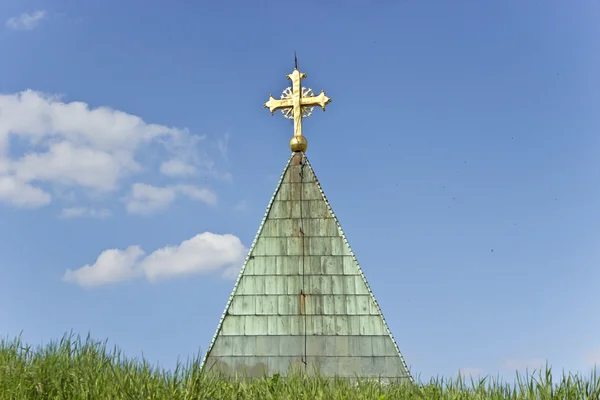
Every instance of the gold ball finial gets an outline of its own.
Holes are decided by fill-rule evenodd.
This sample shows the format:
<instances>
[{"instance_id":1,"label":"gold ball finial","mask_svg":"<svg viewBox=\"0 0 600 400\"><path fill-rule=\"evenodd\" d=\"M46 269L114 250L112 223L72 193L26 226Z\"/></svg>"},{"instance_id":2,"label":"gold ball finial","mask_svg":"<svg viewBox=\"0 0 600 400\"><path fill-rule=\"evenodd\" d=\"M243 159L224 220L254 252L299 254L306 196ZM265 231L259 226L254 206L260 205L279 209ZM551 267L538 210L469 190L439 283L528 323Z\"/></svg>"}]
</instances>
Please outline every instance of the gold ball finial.
<instances>
[{"instance_id":1,"label":"gold ball finial","mask_svg":"<svg viewBox=\"0 0 600 400\"><path fill-rule=\"evenodd\" d=\"M290 148L292 152L306 152L308 145L307 139L304 136L300 135L298 136L294 136L290 141Z\"/></svg>"}]
</instances>

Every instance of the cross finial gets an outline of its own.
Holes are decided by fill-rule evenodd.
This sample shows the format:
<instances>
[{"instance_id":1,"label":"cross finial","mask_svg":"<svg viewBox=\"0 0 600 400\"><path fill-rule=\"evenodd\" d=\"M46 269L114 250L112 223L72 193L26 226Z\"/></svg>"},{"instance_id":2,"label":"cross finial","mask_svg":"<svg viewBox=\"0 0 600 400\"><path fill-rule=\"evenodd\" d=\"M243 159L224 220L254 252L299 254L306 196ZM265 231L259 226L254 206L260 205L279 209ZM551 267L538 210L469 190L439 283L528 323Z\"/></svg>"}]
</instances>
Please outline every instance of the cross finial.
<instances>
[{"instance_id":1,"label":"cross finial","mask_svg":"<svg viewBox=\"0 0 600 400\"><path fill-rule=\"evenodd\" d=\"M325 111L327 104L332 100L326 96L323 90L317 97L313 94L312 89L302 87L302 79L306 78L306 74L300 72L297 68L297 60L295 52L295 70L286 77L292 81L292 87L289 87L284 90L279 101L270 95L269 99L263 106L269 109L272 116L275 110L281 109L282 113L285 117L294 121L294 135L290 142L290 147L293 152L305 152L307 148L307 141L302 132L302 119L311 115L315 105L320 107Z\"/></svg>"}]
</instances>

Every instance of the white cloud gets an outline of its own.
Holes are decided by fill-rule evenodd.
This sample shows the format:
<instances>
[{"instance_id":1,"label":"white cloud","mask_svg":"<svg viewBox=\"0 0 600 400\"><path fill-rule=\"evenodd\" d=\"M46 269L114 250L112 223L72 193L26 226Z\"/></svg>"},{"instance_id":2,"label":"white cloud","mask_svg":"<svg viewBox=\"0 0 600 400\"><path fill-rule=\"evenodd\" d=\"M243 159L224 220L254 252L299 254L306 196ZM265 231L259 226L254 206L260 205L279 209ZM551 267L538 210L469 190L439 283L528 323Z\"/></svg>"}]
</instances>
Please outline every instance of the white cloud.
<instances>
[{"instance_id":1,"label":"white cloud","mask_svg":"<svg viewBox=\"0 0 600 400\"><path fill-rule=\"evenodd\" d=\"M232 177L230 173L221 171L217 169L213 160L207 153L206 149L211 148L219 152L223 152L222 141L217 139L216 146L211 146L205 143L206 136L196 136L192 137L187 137L185 142L170 141L178 147L174 148L171 144L167 144L167 147L172 149L171 153L175 155L174 158L165 162L161 166L161 173L168 176L182 176L194 174L195 175L199 174L216 179L226 181L231 181ZM199 150L202 146L203 150Z\"/></svg>"},{"instance_id":2,"label":"white cloud","mask_svg":"<svg viewBox=\"0 0 600 400\"><path fill-rule=\"evenodd\" d=\"M84 266L75 270L67 270L63 276L64 281L88 288L136 279L146 278L149 282L155 282L166 279L197 274L202 274L220 272L228 277L232 269L239 271L247 252L240 239L230 234L216 234L208 232L203 232L175 246L165 246L144 257L145 253L139 246L129 246L126 250L112 249L104 250L98 257L94 264Z\"/></svg>"},{"instance_id":3,"label":"white cloud","mask_svg":"<svg viewBox=\"0 0 600 400\"><path fill-rule=\"evenodd\" d=\"M49 145L49 151L42 153L27 154L13 164L11 169L15 176L26 181L38 180L55 182L68 186L79 186L104 191L110 191L116 189L118 179L128 173L137 171L139 167L135 161L131 158L131 154L115 152L100 151L84 146L77 146L67 141L63 141Z\"/></svg>"},{"instance_id":4,"label":"white cloud","mask_svg":"<svg viewBox=\"0 0 600 400\"><path fill-rule=\"evenodd\" d=\"M181 160L173 159L162 163L160 167L160 172L167 176L184 176L193 175L196 171L196 167L190 164L186 163Z\"/></svg>"},{"instance_id":5,"label":"white cloud","mask_svg":"<svg viewBox=\"0 0 600 400\"><path fill-rule=\"evenodd\" d=\"M246 255L246 249L239 238L233 235L218 235L210 233L203 233L183 242L177 246L168 246L154 252L144 259L142 265L146 276L151 282L175 276L182 276L201 272L205 273L223 269L242 263Z\"/></svg>"},{"instance_id":6,"label":"white cloud","mask_svg":"<svg viewBox=\"0 0 600 400\"><path fill-rule=\"evenodd\" d=\"M167 176L184 175L197 170L218 179L231 176L217 170L214 163L202 148L204 138L193 135L186 130L146 122L140 117L107 107L90 108L85 102L64 103L59 97L29 90L14 94L0 94L0 179L3 183L0 193L0 201L15 206L41 206L49 203L53 198L45 191L64 192L84 189L89 196L95 193L110 194L120 189L125 179L154 167L149 162L157 162L155 167L162 163L161 172ZM145 164L138 159L145 146L153 143L161 144L164 154L154 148L150 161ZM17 140L27 148L21 155L11 153L11 140ZM198 197L185 188L180 193L187 193L194 198Z\"/></svg>"},{"instance_id":7,"label":"white cloud","mask_svg":"<svg viewBox=\"0 0 600 400\"><path fill-rule=\"evenodd\" d=\"M110 210L106 209L96 209L85 207L73 207L61 209L60 218L67 219L86 217L101 219L107 218L111 216Z\"/></svg>"},{"instance_id":8,"label":"white cloud","mask_svg":"<svg viewBox=\"0 0 600 400\"><path fill-rule=\"evenodd\" d=\"M39 10L31 13L24 13L17 17L13 17L9 18L6 22L6 27L17 30L31 30L37 27L42 20L46 17L46 11Z\"/></svg>"},{"instance_id":9,"label":"white cloud","mask_svg":"<svg viewBox=\"0 0 600 400\"><path fill-rule=\"evenodd\" d=\"M175 185L164 187L158 187L142 183L136 183L132 186L131 193L125 198L127 211L131 213L140 214L151 214L165 210L174 201L178 195L184 195L194 200L201 201L208 205L212 206L216 205L217 199L216 195L208 189L204 188L200 188L190 185Z\"/></svg>"},{"instance_id":10,"label":"white cloud","mask_svg":"<svg viewBox=\"0 0 600 400\"><path fill-rule=\"evenodd\" d=\"M68 269L63 276L64 281L77 284L81 286L87 287L104 285L132 279L139 275L139 271L138 260L144 255L144 251L138 246L130 246L126 250L110 249L103 251L98 257L95 263L91 265L86 265L74 271Z\"/></svg>"},{"instance_id":11,"label":"white cloud","mask_svg":"<svg viewBox=\"0 0 600 400\"><path fill-rule=\"evenodd\" d=\"M172 187L175 191L183 194L194 200L201 201L208 205L213 206L217 205L217 197L215 193L208 189L204 188L199 188L195 186L191 185L177 185Z\"/></svg>"},{"instance_id":12,"label":"white cloud","mask_svg":"<svg viewBox=\"0 0 600 400\"><path fill-rule=\"evenodd\" d=\"M29 208L38 207L50 203L52 197L48 193L41 189L32 186L11 176L2 176L0 173L0 202L16 206Z\"/></svg>"}]
</instances>

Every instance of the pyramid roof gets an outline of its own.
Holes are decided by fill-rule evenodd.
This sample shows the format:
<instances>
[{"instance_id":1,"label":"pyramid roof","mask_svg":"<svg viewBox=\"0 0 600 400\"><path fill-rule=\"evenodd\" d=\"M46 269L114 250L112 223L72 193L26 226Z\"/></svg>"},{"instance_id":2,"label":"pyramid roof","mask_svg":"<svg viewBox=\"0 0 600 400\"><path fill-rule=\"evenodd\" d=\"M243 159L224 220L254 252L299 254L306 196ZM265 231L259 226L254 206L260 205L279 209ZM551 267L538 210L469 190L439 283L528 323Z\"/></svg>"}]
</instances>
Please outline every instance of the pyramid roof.
<instances>
[{"instance_id":1,"label":"pyramid roof","mask_svg":"<svg viewBox=\"0 0 600 400\"><path fill-rule=\"evenodd\" d=\"M295 368L307 371L317 371L324 377L375 378L387 381L412 380L409 370L362 270L304 152L294 152L288 160L233 289L203 362L205 370L231 376L261 377L275 374L286 375Z\"/></svg>"}]
</instances>

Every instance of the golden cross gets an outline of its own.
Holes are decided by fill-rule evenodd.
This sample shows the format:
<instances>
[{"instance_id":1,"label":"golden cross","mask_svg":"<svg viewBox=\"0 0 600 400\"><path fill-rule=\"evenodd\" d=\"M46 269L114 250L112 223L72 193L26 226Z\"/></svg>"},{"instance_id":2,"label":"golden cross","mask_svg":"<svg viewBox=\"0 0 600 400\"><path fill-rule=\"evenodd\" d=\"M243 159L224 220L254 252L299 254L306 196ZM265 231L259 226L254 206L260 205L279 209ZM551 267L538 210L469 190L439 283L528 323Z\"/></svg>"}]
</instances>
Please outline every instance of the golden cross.
<instances>
[{"instance_id":1,"label":"golden cross","mask_svg":"<svg viewBox=\"0 0 600 400\"><path fill-rule=\"evenodd\" d=\"M293 119L294 123L294 135L290 142L290 147L293 152L305 152L307 148L307 141L302 132L302 118L306 118L312 114L314 106L320 106L325 111L326 105L332 100L326 96L324 90L316 97L311 90L301 86L303 78L306 78L306 74L299 72L296 67L293 72L286 76L292 83L292 87L284 90L280 100L275 99L271 94L269 100L264 104L264 108L269 108L272 116L275 110L281 109L284 116L289 119Z\"/></svg>"}]
</instances>

